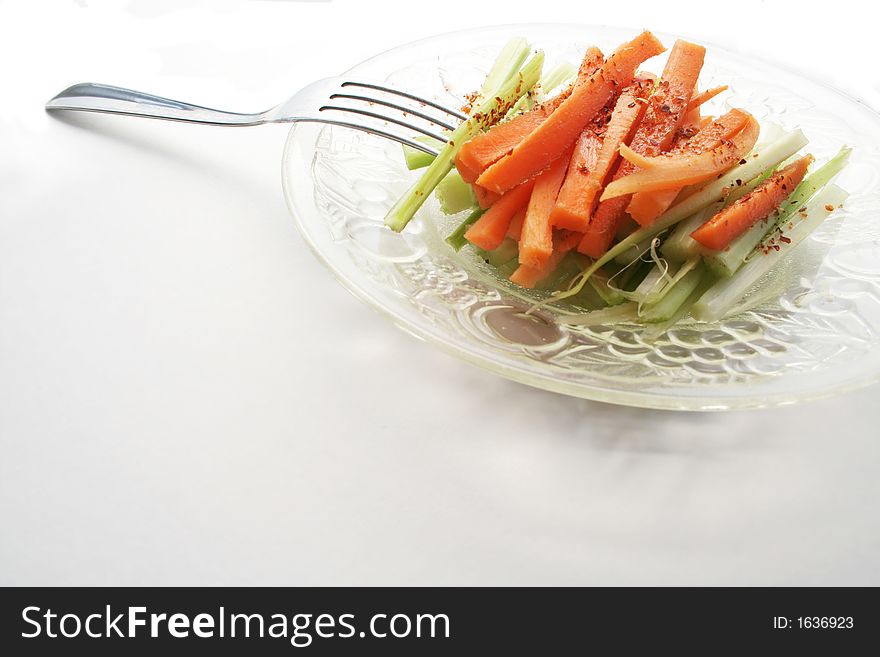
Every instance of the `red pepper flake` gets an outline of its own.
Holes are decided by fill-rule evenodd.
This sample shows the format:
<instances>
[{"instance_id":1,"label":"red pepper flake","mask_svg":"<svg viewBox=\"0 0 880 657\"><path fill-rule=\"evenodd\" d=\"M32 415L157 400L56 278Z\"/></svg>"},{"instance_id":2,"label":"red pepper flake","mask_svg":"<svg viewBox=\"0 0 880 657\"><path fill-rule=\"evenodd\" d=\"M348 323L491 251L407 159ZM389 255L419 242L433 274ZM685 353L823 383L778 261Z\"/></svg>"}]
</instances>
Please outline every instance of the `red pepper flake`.
<instances>
[{"instance_id":1,"label":"red pepper flake","mask_svg":"<svg viewBox=\"0 0 880 657\"><path fill-rule=\"evenodd\" d=\"M834 206L830 204L826 204L824 207L828 212L832 212L834 210Z\"/></svg>"},{"instance_id":2,"label":"red pepper flake","mask_svg":"<svg viewBox=\"0 0 880 657\"><path fill-rule=\"evenodd\" d=\"M790 243L791 243L791 239L789 237L782 235L779 240L787 244Z\"/></svg>"},{"instance_id":3,"label":"red pepper flake","mask_svg":"<svg viewBox=\"0 0 880 657\"><path fill-rule=\"evenodd\" d=\"M745 164L746 164L747 161L745 159L741 159L739 162L740 165Z\"/></svg>"}]
</instances>

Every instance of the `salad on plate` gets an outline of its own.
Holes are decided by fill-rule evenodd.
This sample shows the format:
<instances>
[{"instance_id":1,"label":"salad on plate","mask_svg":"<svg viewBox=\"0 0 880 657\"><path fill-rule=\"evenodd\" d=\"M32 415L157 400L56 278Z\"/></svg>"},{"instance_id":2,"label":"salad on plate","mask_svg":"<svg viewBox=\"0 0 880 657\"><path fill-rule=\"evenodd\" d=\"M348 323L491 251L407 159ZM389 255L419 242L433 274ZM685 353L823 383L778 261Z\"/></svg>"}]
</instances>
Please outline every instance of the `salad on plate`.
<instances>
[{"instance_id":1,"label":"salad on plate","mask_svg":"<svg viewBox=\"0 0 880 657\"><path fill-rule=\"evenodd\" d=\"M386 225L401 232L432 193L445 214L465 217L446 240L452 249L472 248L504 278L520 288L544 290L550 294L531 306L561 305L558 321L571 324L626 322L644 324L643 337L657 337L686 316L711 322L735 314L757 283L845 201L847 193L832 181L846 165L851 150L844 145L829 161L815 162L803 132L760 123L744 108L730 108L713 117L704 113L706 103L728 90L725 85L701 90L699 80L707 48L684 40L676 40L659 75L639 67L666 50L659 40L647 30L606 55L594 47L587 48L578 67L568 63L543 72L544 57L521 38L512 39L501 51L480 90L465 98L467 119L447 134L445 143L424 137L439 153L435 156L404 146L407 168L424 171L387 214Z\"/></svg>"}]
</instances>

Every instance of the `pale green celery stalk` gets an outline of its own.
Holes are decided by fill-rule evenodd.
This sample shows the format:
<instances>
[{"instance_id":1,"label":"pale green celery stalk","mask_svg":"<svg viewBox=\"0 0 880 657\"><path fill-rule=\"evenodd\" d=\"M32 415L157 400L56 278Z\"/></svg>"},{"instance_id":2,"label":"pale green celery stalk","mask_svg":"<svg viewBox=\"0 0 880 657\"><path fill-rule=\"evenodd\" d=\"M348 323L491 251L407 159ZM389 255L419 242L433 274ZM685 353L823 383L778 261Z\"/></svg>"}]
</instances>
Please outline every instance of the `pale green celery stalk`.
<instances>
[{"instance_id":1,"label":"pale green celery stalk","mask_svg":"<svg viewBox=\"0 0 880 657\"><path fill-rule=\"evenodd\" d=\"M513 116L523 111L531 109L530 101L542 101L548 92L567 82L576 74L577 70L571 63L563 62L557 66L543 77L533 91L525 94L520 98L506 116ZM412 170L426 167L433 161L434 156L406 145L402 145L407 169ZM413 139L439 150L444 144L431 137L423 135ZM524 52L528 53L528 43ZM525 57L517 61L521 64Z\"/></svg>"},{"instance_id":2,"label":"pale green celery stalk","mask_svg":"<svg viewBox=\"0 0 880 657\"><path fill-rule=\"evenodd\" d=\"M636 231L613 247L583 272L578 283L569 289L533 306L530 310L535 310L539 307L577 294L591 276L603 266L636 245L655 236L698 211L721 199L735 187L737 179L750 180L765 170L776 165L802 148L807 141L802 132L798 130L785 135L759 152L747 158L745 163L732 169L728 173L708 184L699 191L673 206L650 225Z\"/></svg>"},{"instance_id":3,"label":"pale green celery stalk","mask_svg":"<svg viewBox=\"0 0 880 657\"><path fill-rule=\"evenodd\" d=\"M680 307L688 298L701 282L706 272L705 267L700 263L671 287L661 300L656 303L648 305L642 307L639 318L642 323L655 323L668 321L674 316Z\"/></svg>"},{"instance_id":4,"label":"pale green celery stalk","mask_svg":"<svg viewBox=\"0 0 880 657\"><path fill-rule=\"evenodd\" d=\"M545 56L539 50L525 65L520 71L509 78L488 98L475 108L470 118L464 121L453 131L448 142L418 180L397 202L389 211L385 218L386 225L396 232L402 231L437 185L452 169L455 156L462 144L476 134L496 116L510 106L537 83Z\"/></svg>"},{"instance_id":5,"label":"pale green celery stalk","mask_svg":"<svg viewBox=\"0 0 880 657\"><path fill-rule=\"evenodd\" d=\"M635 322L638 317L638 309L636 303L630 302L603 309L577 314L566 314L557 316L556 319L560 324L591 326L608 323Z\"/></svg>"},{"instance_id":6,"label":"pale green celery stalk","mask_svg":"<svg viewBox=\"0 0 880 657\"><path fill-rule=\"evenodd\" d=\"M655 264L648 273L636 289L631 294L630 299L639 303L652 303L660 299L660 293L663 288L667 286L677 270L677 265L671 263L668 267L662 267L658 264Z\"/></svg>"},{"instance_id":7,"label":"pale green celery stalk","mask_svg":"<svg viewBox=\"0 0 880 657\"><path fill-rule=\"evenodd\" d=\"M519 70L528 55L530 47L527 41L521 37L514 37L505 44L492 66L483 83L478 98L485 98ZM407 168L413 170L426 167L434 160L434 156L409 146L402 145ZM440 150L444 144L428 136L418 136L415 140Z\"/></svg>"},{"instance_id":8,"label":"pale green celery stalk","mask_svg":"<svg viewBox=\"0 0 880 657\"><path fill-rule=\"evenodd\" d=\"M627 297L631 300L646 305L652 305L660 302L673 287L701 263L699 257L695 257L678 266L671 265L671 273L667 272L665 276L660 263L656 263L637 289Z\"/></svg>"},{"instance_id":9,"label":"pale green celery stalk","mask_svg":"<svg viewBox=\"0 0 880 657\"><path fill-rule=\"evenodd\" d=\"M568 282L580 272L584 265L578 257L582 255L575 252L568 252L553 272L550 272L545 278L540 280L536 286L536 289L543 290L552 290L561 289L562 285Z\"/></svg>"},{"instance_id":10,"label":"pale green celery stalk","mask_svg":"<svg viewBox=\"0 0 880 657\"><path fill-rule=\"evenodd\" d=\"M639 260L633 264L626 266L620 275L620 281L619 288L625 291L634 291L641 283L653 267L653 262L649 261Z\"/></svg>"},{"instance_id":11,"label":"pale green celery stalk","mask_svg":"<svg viewBox=\"0 0 880 657\"><path fill-rule=\"evenodd\" d=\"M708 271L702 278L699 284L668 320L661 322L646 325L641 335L642 339L648 341L652 341L660 337L676 324L690 312L695 304L704 293L713 285L716 280Z\"/></svg>"},{"instance_id":12,"label":"pale green celery stalk","mask_svg":"<svg viewBox=\"0 0 880 657\"><path fill-rule=\"evenodd\" d=\"M518 268L519 264L517 259L514 258L496 268L497 273L500 278L508 279L514 272Z\"/></svg>"},{"instance_id":13,"label":"pale green celery stalk","mask_svg":"<svg viewBox=\"0 0 880 657\"><path fill-rule=\"evenodd\" d=\"M589 282L591 286L602 299L605 304L609 306L619 305L627 301L625 294L609 286L608 277L600 272L590 278Z\"/></svg>"},{"instance_id":14,"label":"pale green celery stalk","mask_svg":"<svg viewBox=\"0 0 880 657\"><path fill-rule=\"evenodd\" d=\"M777 227L782 226L820 189L829 183L846 165L851 149L844 146L835 157L806 177L780 206L779 210L771 215L765 220L757 222L735 240L723 251L708 253L703 257L708 267L717 275L723 277L730 277L743 265L766 235L772 233Z\"/></svg>"},{"instance_id":15,"label":"pale green celery stalk","mask_svg":"<svg viewBox=\"0 0 880 657\"><path fill-rule=\"evenodd\" d=\"M518 245L516 241L509 238L505 238L501 245L492 251L486 252L486 258L489 264L495 267L499 267L507 263L518 256Z\"/></svg>"},{"instance_id":16,"label":"pale green celery stalk","mask_svg":"<svg viewBox=\"0 0 880 657\"><path fill-rule=\"evenodd\" d=\"M784 234L789 241L776 242L777 249L770 249L753 258L743 265L733 277L721 280L709 289L694 305L693 314L698 319L708 321L717 321L726 316L736 305L758 282L766 274L784 258L817 227L821 224L834 209L843 203L847 196L846 192L831 182L807 203L805 211L806 215ZM828 211L827 206L833 209Z\"/></svg>"},{"instance_id":17,"label":"pale green celery stalk","mask_svg":"<svg viewBox=\"0 0 880 657\"><path fill-rule=\"evenodd\" d=\"M435 193L443 213L448 215L455 214L469 208L476 206L476 199L472 186L464 181L456 170L452 170L437 186Z\"/></svg>"},{"instance_id":18,"label":"pale green celery stalk","mask_svg":"<svg viewBox=\"0 0 880 657\"><path fill-rule=\"evenodd\" d=\"M592 286L586 285L578 295L570 300L574 303L590 312L601 309L608 307ZM574 274L579 274L579 271Z\"/></svg>"},{"instance_id":19,"label":"pale green celery stalk","mask_svg":"<svg viewBox=\"0 0 880 657\"><path fill-rule=\"evenodd\" d=\"M542 78L536 91L536 98L542 102L550 92L572 80L577 73L578 68L569 62L562 62L555 67Z\"/></svg>"},{"instance_id":20,"label":"pale green celery stalk","mask_svg":"<svg viewBox=\"0 0 880 657\"><path fill-rule=\"evenodd\" d=\"M530 49L530 45L524 37L513 37L507 42L498 55L484 81L479 93L480 98L488 98L497 95L497 89L501 88L507 81L519 71L528 56Z\"/></svg>"},{"instance_id":21,"label":"pale green celery stalk","mask_svg":"<svg viewBox=\"0 0 880 657\"><path fill-rule=\"evenodd\" d=\"M650 250L651 244L655 237L655 235L651 235L643 240L634 244L629 248L615 257L614 261L623 265L629 264L638 260L647 252Z\"/></svg>"},{"instance_id":22,"label":"pale green celery stalk","mask_svg":"<svg viewBox=\"0 0 880 657\"><path fill-rule=\"evenodd\" d=\"M521 112L531 109L535 102L543 102L549 92L570 80L577 72L577 68L568 62L563 62L542 77L535 89L521 97L508 113L507 117L515 116Z\"/></svg>"},{"instance_id":23,"label":"pale green celery stalk","mask_svg":"<svg viewBox=\"0 0 880 657\"><path fill-rule=\"evenodd\" d=\"M414 170L428 166L433 161L435 156L407 145L403 143L402 147L406 165L409 170ZM439 151L443 147L444 143L425 135L415 136L413 140L432 147Z\"/></svg>"},{"instance_id":24,"label":"pale green celery stalk","mask_svg":"<svg viewBox=\"0 0 880 657\"><path fill-rule=\"evenodd\" d=\"M456 251L459 251L467 242L464 236L470 226L476 222L485 211L483 208L477 208L466 217L453 232L446 238L446 242Z\"/></svg>"},{"instance_id":25,"label":"pale green celery stalk","mask_svg":"<svg viewBox=\"0 0 880 657\"><path fill-rule=\"evenodd\" d=\"M703 253L705 249L691 237L691 233L725 207L752 191L776 169L771 168L745 184L734 188L725 199L709 206L696 213L691 217L679 223L664 242L661 248L661 254L673 261L680 262L699 255Z\"/></svg>"}]
</instances>

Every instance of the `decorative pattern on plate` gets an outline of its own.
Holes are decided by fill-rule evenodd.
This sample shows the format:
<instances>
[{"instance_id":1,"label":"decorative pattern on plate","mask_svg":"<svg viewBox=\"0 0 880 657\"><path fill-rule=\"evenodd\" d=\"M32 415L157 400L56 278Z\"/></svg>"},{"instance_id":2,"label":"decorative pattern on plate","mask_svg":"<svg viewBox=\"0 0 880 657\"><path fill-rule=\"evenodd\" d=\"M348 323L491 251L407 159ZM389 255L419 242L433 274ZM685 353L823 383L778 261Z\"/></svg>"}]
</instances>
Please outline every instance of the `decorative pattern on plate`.
<instances>
[{"instance_id":1,"label":"decorative pattern on plate","mask_svg":"<svg viewBox=\"0 0 880 657\"><path fill-rule=\"evenodd\" d=\"M425 332L455 343L456 350L520 380L588 397L610 398L594 391L648 391L655 396L682 396L688 401L679 403L620 398L625 403L694 408L759 405L789 401L795 386L771 384L763 398L744 402L745 386L765 385L771 378L789 381L808 372L842 384L848 369L877 359L880 321L880 140L877 125L869 139L860 123L833 113L847 100L817 85L803 91L772 71L759 80L746 78L747 67L737 58L711 48L704 84L732 81L733 91L723 103L748 109L762 121L802 127L811 140L810 149L821 160L845 143L856 146L852 164L839 181L851 194L844 211L839 211L785 263L757 286L738 315L714 324L684 322L651 342L637 325L568 326L555 323L553 308L537 320L520 314L537 296L517 290L466 248L456 255L442 240L463 217L445 217L431 198L404 234L396 235L382 226L383 215L418 173L406 172L398 145L337 127L319 129L308 173L313 183L312 199L318 215L311 230L328 232L337 255L344 253L378 296L392 295L420 316ZM409 61L405 67L390 70L386 81L448 103L451 95L475 87L495 47L483 47L476 53L466 50ZM818 87L837 104L820 108L810 97ZM804 395L825 393L814 377ZM537 40L552 58L553 45ZM571 54L573 49L562 42L557 51Z\"/></svg>"}]
</instances>

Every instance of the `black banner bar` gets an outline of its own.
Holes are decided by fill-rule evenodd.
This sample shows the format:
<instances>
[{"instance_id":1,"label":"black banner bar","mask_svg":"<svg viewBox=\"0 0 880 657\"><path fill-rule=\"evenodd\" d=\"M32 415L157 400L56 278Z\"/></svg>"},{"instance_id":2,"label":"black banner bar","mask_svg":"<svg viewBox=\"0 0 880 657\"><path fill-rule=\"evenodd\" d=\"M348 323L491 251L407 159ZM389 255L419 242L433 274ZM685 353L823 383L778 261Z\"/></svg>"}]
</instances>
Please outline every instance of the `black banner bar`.
<instances>
[{"instance_id":1,"label":"black banner bar","mask_svg":"<svg viewBox=\"0 0 880 657\"><path fill-rule=\"evenodd\" d=\"M739 649L755 652L809 648L838 652L876 643L880 608L876 589L849 588L773 589L432 588L9 588L0 590L0 647L6 655L63 655L79 649L90 655L277 655L303 653L315 655L373 654L396 655L444 655L481 650L489 654L551 654L611 646L621 651L652 646L704 654Z\"/></svg>"}]
</instances>

